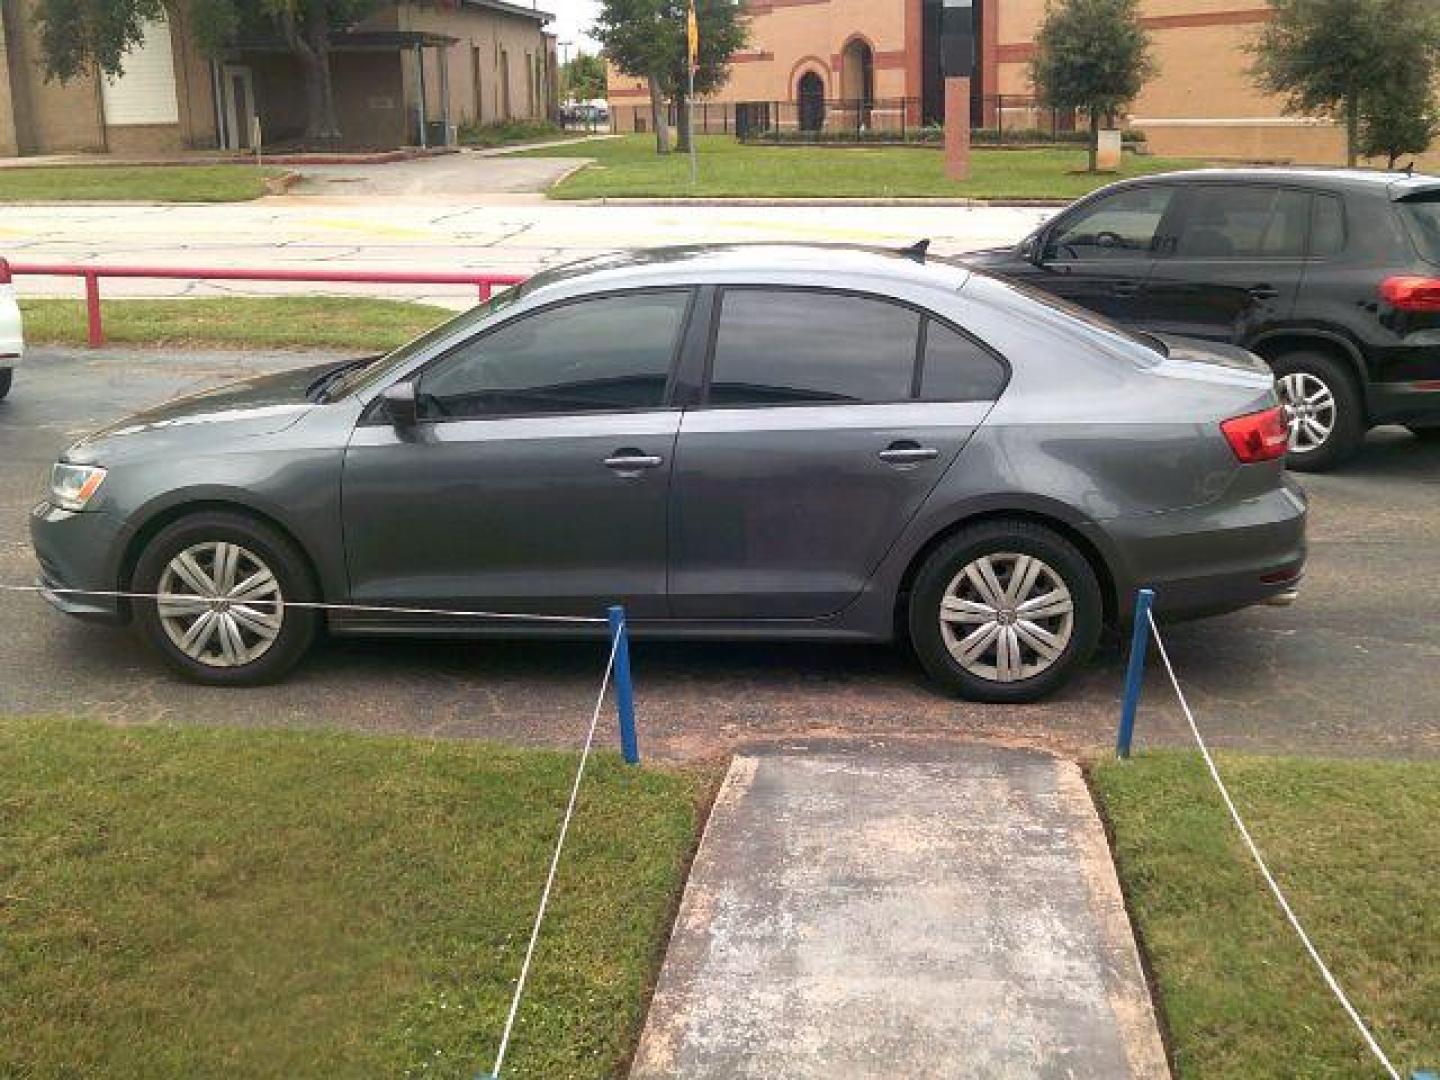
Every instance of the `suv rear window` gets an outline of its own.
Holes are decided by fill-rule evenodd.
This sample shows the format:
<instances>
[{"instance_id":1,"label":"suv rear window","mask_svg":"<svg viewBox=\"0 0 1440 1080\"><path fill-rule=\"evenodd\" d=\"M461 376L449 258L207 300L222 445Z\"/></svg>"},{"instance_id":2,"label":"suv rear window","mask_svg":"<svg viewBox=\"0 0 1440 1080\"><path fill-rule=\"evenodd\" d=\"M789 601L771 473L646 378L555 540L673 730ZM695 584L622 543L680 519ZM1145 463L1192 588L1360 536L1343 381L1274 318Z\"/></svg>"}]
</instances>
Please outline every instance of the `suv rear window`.
<instances>
[{"instance_id":1,"label":"suv rear window","mask_svg":"<svg viewBox=\"0 0 1440 1080\"><path fill-rule=\"evenodd\" d=\"M1423 259L1431 263L1440 264L1440 189L1398 202L1396 206L1408 233Z\"/></svg>"}]
</instances>

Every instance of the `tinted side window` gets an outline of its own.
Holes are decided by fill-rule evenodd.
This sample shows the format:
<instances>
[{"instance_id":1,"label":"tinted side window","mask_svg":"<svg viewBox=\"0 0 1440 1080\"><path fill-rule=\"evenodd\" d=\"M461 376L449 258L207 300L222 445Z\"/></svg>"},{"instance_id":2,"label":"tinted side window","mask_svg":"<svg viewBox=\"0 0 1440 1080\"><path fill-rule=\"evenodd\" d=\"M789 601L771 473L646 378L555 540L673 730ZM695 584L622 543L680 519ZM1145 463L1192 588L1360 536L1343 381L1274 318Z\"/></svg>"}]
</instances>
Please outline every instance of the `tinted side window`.
<instances>
[{"instance_id":1,"label":"tinted side window","mask_svg":"<svg viewBox=\"0 0 1440 1080\"><path fill-rule=\"evenodd\" d=\"M1342 199L1329 195L1316 195L1313 200L1313 210L1310 253L1315 256L1326 256L1338 254L1343 251L1345 244L1345 226Z\"/></svg>"},{"instance_id":2,"label":"tinted side window","mask_svg":"<svg viewBox=\"0 0 1440 1080\"><path fill-rule=\"evenodd\" d=\"M1087 260L1111 258L1130 258L1150 253L1158 229L1174 195L1174 187L1160 185L1147 185L1124 190L1100 199L1081 210L1076 217L1061 224L1048 240L1045 258L1059 260Z\"/></svg>"},{"instance_id":3,"label":"tinted side window","mask_svg":"<svg viewBox=\"0 0 1440 1080\"><path fill-rule=\"evenodd\" d=\"M425 371L417 384L421 412L427 419L628 410L661 407L690 296L688 290L667 290L583 299L522 317L455 349Z\"/></svg>"},{"instance_id":4,"label":"tinted side window","mask_svg":"<svg viewBox=\"0 0 1440 1080\"><path fill-rule=\"evenodd\" d=\"M714 350L708 401L711 406L768 405L798 403L877 403L907 400L911 395L920 319L918 312L883 300L845 294L803 290L729 289L723 293Z\"/></svg>"},{"instance_id":5,"label":"tinted side window","mask_svg":"<svg viewBox=\"0 0 1440 1080\"><path fill-rule=\"evenodd\" d=\"M927 321L921 380L921 399L935 401L981 401L996 399L1003 385L1006 373L1000 361L976 341L932 319Z\"/></svg>"},{"instance_id":6,"label":"tinted side window","mask_svg":"<svg viewBox=\"0 0 1440 1080\"><path fill-rule=\"evenodd\" d=\"M1309 198L1305 193L1272 187L1241 185L1199 185L1187 190L1185 220L1173 253L1180 258L1253 258L1299 256L1303 254Z\"/></svg>"}]
</instances>

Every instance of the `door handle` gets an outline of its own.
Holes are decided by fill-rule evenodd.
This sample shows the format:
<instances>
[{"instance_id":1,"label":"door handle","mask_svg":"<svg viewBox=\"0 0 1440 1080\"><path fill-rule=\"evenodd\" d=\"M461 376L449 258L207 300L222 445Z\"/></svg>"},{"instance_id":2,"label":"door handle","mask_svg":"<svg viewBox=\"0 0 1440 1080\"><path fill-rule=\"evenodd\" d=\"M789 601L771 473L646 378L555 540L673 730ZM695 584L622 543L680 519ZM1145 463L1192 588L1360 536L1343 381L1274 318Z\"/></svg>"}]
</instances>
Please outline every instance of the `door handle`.
<instances>
[{"instance_id":1,"label":"door handle","mask_svg":"<svg viewBox=\"0 0 1440 1080\"><path fill-rule=\"evenodd\" d=\"M899 465L914 464L938 457L939 452L937 448L922 446L914 442L895 442L885 449L878 452L879 459L887 463Z\"/></svg>"},{"instance_id":2,"label":"door handle","mask_svg":"<svg viewBox=\"0 0 1440 1080\"><path fill-rule=\"evenodd\" d=\"M631 472L658 467L663 464L663 458L658 455L650 455L637 450L627 448L619 450L603 460L603 464L607 467L618 472Z\"/></svg>"},{"instance_id":3,"label":"door handle","mask_svg":"<svg viewBox=\"0 0 1440 1080\"><path fill-rule=\"evenodd\" d=\"M1124 298L1129 298L1137 296L1140 290L1139 283L1132 281L1119 281L1112 284L1112 294L1117 297Z\"/></svg>"},{"instance_id":4,"label":"door handle","mask_svg":"<svg viewBox=\"0 0 1440 1080\"><path fill-rule=\"evenodd\" d=\"M1258 284L1250 287L1247 291L1250 296L1255 299L1273 299L1279 296L1279 290L1272 286L1267 284Z\"/></svg>"}]
</instances>

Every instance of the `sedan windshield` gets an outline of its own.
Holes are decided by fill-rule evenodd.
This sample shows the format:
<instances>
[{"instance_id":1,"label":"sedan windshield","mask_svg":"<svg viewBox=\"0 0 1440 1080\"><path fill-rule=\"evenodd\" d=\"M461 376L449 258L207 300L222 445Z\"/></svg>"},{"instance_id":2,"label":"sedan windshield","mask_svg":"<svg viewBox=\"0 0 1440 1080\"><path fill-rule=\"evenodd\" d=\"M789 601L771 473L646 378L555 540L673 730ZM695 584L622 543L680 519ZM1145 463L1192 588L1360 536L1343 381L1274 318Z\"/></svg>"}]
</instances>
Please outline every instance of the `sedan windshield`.
<instances>
[{"instance_id":1,"label":"sedan windshield","mask_svg":"<svg viewBox=\"0 0 1440 1080\"><path fill-rule=\"evenodd\" d=\"M325 387L325 400L337 400L381 382L390 372L403 365L412 357L426 350L434 343L478 325L515 302L527 291L525 282L495 294L489 299L449 320L443 322L373 362L359 364Z\"/></svg>"}]
</instances>

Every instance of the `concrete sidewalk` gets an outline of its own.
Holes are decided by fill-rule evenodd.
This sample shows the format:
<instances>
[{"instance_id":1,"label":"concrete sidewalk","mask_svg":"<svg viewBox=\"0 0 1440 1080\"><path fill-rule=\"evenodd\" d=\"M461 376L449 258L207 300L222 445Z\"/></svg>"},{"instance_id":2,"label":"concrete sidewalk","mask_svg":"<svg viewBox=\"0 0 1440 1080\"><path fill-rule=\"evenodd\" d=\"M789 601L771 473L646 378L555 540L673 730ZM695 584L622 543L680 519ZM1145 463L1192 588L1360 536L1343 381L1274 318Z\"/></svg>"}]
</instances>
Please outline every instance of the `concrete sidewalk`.
<instances>
[{"instance_id":1,"label":"concrete sidewalk","mask_svg":"<svg viewBox=\"0 0 1440 1080\"><path fill-rule=\"evenodd\" d=\"M705 1078L966 1077L1168 1077L1166 1059L1102 828L1077 766L1036 751L970 746L819 746L735 758L717 801L694 865L631 1076Z\"/></svg>"}]
</instances>

